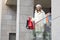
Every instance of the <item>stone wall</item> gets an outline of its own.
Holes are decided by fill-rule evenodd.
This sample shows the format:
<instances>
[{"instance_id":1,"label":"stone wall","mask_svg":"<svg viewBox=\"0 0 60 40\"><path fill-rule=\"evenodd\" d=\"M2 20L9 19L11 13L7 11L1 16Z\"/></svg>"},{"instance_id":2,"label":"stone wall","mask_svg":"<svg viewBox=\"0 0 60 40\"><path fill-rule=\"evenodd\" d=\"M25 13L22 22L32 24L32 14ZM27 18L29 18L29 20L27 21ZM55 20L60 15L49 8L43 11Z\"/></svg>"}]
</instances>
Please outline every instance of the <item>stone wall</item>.
<instances>
[{"instance_id":1,"label":"stone wall","mask_svg":"<svg viewBox=\"0 0 60 40\"><path fill-rule=\"evenodd\" d=\"M2 0L2 17L1 21L2 19L1 24L1 40L9 40L9 33L16 33L16 7L14 6L7 6L5 3L6 0Z\"/></svg>"},{"instance_id":2,"label":"stone wall","mask_svg":"<svg viewBox=\"0 0 60 40\"><path fill-rule=\"evenodd\" d=\"M19 16L20 14L19 19L19 30L20 28L19 33L19 37L20 39L18 40L32 40L33 39L32 30L30 30L26 29L26 23L28 16L33 16L33 5L34 7L33 2L34 4L33 0L20 0L20 4L19 8L20 6L19 10L20 8Z\"/></svg>"}]
</instances>

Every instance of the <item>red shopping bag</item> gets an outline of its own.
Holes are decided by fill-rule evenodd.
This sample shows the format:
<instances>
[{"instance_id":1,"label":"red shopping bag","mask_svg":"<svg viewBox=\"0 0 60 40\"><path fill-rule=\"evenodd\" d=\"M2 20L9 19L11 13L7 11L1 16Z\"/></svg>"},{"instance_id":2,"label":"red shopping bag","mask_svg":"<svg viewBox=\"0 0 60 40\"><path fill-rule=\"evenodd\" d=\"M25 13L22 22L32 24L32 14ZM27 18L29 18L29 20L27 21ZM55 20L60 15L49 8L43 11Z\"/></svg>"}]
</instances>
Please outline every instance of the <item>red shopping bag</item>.
<instances>
[{"instance_id":1,"label":"red shopping bag","mask_svg":"<svg viewBox=\"0 0 60 40\"><path fill-rule=\"evenodd\" d=\"M31 18L29 17L28 16L27 25L28 23L28 28L33 30L34 28L33 22Z\"/></svg>"}]
</instances>

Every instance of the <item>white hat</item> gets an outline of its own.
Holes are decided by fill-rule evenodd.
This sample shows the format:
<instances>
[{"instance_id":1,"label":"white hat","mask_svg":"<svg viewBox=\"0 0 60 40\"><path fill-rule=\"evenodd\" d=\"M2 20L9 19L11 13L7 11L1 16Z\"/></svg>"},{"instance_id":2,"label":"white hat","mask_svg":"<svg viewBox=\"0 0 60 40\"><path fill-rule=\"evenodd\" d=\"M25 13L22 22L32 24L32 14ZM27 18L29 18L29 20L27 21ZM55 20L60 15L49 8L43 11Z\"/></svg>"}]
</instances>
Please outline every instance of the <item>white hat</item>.
<instances>
[{"instance_id":1,"label":"white hat","mask_svg":"<svg viewBox=\"0 0 60 40\"><path fill-rule=\"evenodd\" d=\"M39 4L37 4L36 7L43 7Z\"/></svg>"}]
</instances>

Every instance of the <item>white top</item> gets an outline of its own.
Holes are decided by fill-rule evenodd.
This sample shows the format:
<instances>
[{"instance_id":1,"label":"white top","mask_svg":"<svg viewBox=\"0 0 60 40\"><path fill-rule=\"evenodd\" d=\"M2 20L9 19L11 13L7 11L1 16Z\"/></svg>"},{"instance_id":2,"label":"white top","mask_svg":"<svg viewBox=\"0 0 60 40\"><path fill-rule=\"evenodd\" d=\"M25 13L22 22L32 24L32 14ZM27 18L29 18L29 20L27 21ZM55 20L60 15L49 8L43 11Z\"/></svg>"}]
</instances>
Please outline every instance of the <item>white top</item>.
<instances>
[{"instance_id":1,"label":"white top","mask_svg":"<svg viewBox=\"0 0 60 40\"><path fill-rule=\"evenodd\" d=\"M37 13L36 9L35 11L35 14L33 19L35 22L35 23L44 18L45 18L45 13L42 9L41 12ZM43 21L45 24L45 19Z\"/></svg>"}]
</instances>

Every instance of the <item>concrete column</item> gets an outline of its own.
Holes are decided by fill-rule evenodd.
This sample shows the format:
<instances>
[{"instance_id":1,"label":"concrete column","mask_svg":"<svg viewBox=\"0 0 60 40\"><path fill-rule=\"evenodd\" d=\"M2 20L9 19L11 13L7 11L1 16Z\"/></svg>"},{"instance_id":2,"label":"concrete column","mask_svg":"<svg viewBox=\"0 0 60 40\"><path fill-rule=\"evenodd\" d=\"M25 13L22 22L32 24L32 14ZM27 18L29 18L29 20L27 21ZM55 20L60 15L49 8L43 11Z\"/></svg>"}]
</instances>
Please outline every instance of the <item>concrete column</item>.
<instances>
[{"instance_id":1,"label":"concrete column","mask_svg":"<svg viewBox=\"0 0 60 40\"><path fill-rule=\"evenodd\" d=\"M2 0L0 0L0 40L1 40L1 20L2 8Z\"/></svg>"},{"instance_id":2,"label":"concrete column","mask_svg":"<svg viewBox=\"0 0 60 40\"><path fill-rule=\"evenodd\" d=\"M1 40L1 19L2 7L2 0L0 0L0 40Z\"/></svg>"},{"instance_id":3,"label":"concrete column","mask_svg":"<svg viewBox=\"0 0 60 40\"><path fill-rule=\"evenodd\" d=\"M33 6L34 7L33 3L34 5L34 0L20 0L19 5L19 40L32 40L33 39L32 30L30 30L26 29L26 23L28 16L33 16L33 8L34 10Z\"/></svg>"},{"instance_id":4,"label":"concrete column","mask_svg":"<svg viewBox=\"0 0 60 40\"><path fill-rule=\"evenodd\" d=\"M51 0L52 2L52 40L60 40L60 4L59 6L60 0Z\"/></svg>"}]
</instances>

